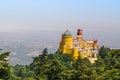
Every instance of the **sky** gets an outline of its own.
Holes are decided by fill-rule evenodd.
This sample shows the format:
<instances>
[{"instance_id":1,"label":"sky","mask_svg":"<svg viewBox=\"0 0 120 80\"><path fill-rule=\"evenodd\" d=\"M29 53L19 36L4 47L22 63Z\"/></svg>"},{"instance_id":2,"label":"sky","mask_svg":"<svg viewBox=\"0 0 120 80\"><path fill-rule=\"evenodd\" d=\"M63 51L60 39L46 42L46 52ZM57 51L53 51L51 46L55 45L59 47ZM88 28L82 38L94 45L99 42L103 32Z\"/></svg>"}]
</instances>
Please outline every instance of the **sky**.
<instances>
[{"instance_id":1,"label":"sky","mask_svg":"<svg viewBox=\"0 0 120 80\"><path fill-rule=\"evenodd\" d=\"M72 34L76 34L76 29L81 28L84 30L84 35L85 33L86 38L98 38L100 41L102 45L103 43L114 48L115 47L120 47L119 45L120 37L119 38L120 30L120 0L1 0L0 3L0 32L30 32L49 31L58 31L63 32L67 29L71 30L74 33Z\"/></svg>"}]
</instances>

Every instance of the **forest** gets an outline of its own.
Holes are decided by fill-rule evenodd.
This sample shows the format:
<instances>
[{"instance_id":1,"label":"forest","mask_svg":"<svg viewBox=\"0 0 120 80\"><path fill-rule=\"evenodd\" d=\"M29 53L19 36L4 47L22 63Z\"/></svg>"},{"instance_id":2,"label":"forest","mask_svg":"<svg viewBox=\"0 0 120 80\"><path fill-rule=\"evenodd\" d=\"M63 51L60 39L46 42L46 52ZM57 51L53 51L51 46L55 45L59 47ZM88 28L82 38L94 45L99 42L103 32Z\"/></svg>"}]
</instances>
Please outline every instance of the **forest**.
<instances>
[{"instance_id":1,"label":"forest","mask_svg":"<svg viewBox=\"0 0 120 80\"><path fill-rule=\"evenodd\" d=\"M9 60L7 58L10 54L10 52L0 52L0 80L120 80L120 49L111 49L107 47L102 46L99 50L99 54L97 54L98 58L98 59L95 63L91 64L87 58L81 59L80 56L77 60L73 60L71 56L68 54L62 54L61 52L57 51L54 53L49 53L48 49L46 47L43 51L41 52L43 53L38 55L40 56L32 57L33 61L28 65L20 65L18 64L14 66L9 64Z\"/></svg>"}]
</instances>

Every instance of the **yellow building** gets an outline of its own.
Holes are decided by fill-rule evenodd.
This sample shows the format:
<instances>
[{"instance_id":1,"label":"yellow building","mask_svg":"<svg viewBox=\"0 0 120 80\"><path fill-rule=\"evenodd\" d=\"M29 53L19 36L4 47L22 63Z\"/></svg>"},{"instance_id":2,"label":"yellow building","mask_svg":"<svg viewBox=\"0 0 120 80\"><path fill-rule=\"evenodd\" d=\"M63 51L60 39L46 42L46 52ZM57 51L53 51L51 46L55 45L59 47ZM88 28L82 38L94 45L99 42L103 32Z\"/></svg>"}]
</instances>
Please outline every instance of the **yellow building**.
<instances>
[{"instance_id":1,"label":"yellow building","mask_svg":"<svg viewBox=\"0 0 120 80\"><path fill-rule=\"evenodd\" d=\"M97 40L84 40L82 34L82 29L78 29L77 34L77 35L74 39L70 31L68 30L63 34L62 35L62 39L59 45L59 51L60 51L64 54L68 54L72 55L72 56L74 60L78 59L79 55L81 58L86 58L87 57L91 63L94 63L95 60L97 60L97 56L96 55L98 52L98 47Z\"/></svg>"}]
</instances>

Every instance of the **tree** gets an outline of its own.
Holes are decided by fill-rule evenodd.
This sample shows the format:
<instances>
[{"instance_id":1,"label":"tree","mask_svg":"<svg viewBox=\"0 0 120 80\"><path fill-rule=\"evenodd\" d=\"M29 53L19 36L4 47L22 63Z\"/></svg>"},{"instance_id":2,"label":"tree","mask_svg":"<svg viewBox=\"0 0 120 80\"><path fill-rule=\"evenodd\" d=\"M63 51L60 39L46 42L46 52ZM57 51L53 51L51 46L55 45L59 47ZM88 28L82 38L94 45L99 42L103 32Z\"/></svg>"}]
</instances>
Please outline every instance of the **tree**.
<instances>
[{"instance_id":1,"label":"tree","mask_svg":"<svg viewBox=\"0 0 120 80\"><path fill-rule=\"evenodd\" d=\"M5 53L0 53L0 79L7 80L12 80L12 79L16 77L13 75L13 70L11 66L9 64L7 58L9 56L10 52L3 52Z\"/></svg>"},{"instance_id":2,"label":"tree","mask_svg":"<svg viewBox=\"0 0 120 80\"><path fill-rule=\"evenodd\" d=\"M61 65L59 61L53 60L55 61L51 61L50 64L49 69L47 73L47 76L48 80L62 80L64 78L64 74L65 68L63 65Z\"/></svg>"},{"instance_id":3,"label":"tree","mask_svg":"<svg viewBox=\"0 0 120 80\"><path fill-rule=\"evenodd\" d=\"M62 54L58 51L55 53L49 53L48 55L48 50L46 49L43 50L42 54L33 58L33 62L29 65L28 66L20 65L18 66L17 64L14 68L14 73L17 74L16 76L21 77L21 79L28 80L119 80L120 78L120 49L111 49L103 47L98 55L98 59L95 63L91 64L87 58L82 59L82 58L79 57L77 60L73 60L71 56L72 55L66 54ZM32 70L32 74L31 72ZM18 75L19 74L19 76Z\"/></svg>"},{"instance_id":4,"label":"tree","mask_svg":"<svg viewBox=\"0 0 120 80\"><path fill-rule=\"evenodd\" d=\"M99 54L102 59L104 59L107 55L110 50L111 49L103 46L101 48L100 46Z\"/></svg>"},{"instance_id":5,"label":"tree","mask_svg":"<svg viewBox=\"0 0 120 80\"><path fill-rule=\"evenodd\" d=\"M21 79L24 79L29 77L33 77L34 72L31 70L30 70L29 66L25 65L18 65L18 64L14 66L14 72L15 76L16 76Z\"/></svg>"},{"instance_id":6,"label":"tree","mask_svg":"<svg viewBox=\"0 0 120 80\"><path fill-rule=\"evenodd\" d=\"M48 54L48 49L46 48L41 52L43 53L38 56L33 58L33 61L30 65L31 70L33 70L35 74L34 73L34 78L40 80L38 79L45 80L46 79L46 75L43 73L48 69L45 67L49 66L46 64L50 64L46 62L49 62L47 61L48 59L47 55L48 56L47 52Z\"/></svg>"},{"instance_id":7,"label":"tree","mask_svg":"<svg viewBox=\"0 0 120 80\"><path fill-rule=\"evenodd\" d=\"M48 50L49 49L45 48L42 53L43 56L47 56L48 52Z\"/></svg>"}]
</instances>

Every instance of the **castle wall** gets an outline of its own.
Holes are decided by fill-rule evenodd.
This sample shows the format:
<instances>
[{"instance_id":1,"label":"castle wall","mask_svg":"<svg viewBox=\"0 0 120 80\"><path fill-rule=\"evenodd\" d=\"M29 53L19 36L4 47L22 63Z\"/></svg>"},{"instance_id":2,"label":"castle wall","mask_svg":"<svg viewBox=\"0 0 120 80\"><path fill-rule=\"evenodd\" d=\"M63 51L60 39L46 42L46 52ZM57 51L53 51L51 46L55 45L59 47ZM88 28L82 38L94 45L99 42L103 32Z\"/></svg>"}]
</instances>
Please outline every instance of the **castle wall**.
<instances>
[{"instance_id":1,"label":"castle wall","mask_svg":"<svg viewBox=\"0 0 120 80\"><path fill-rule=\"evenodd\" d=\"M82 36L82 32L78 32L78 36L77 37L73 39L72 34L71 36L69 31L66 31L66 33L62 34L62 38L60 43L59 46L59 50L64 54L68 54L72 55L72 56L74 60L78 59L78 57L85 58L87 57L92 64L95 60L97 60L97 58L96 54L98 50L98 47L97 40L84 40ZM78 30L81 31L83 30Z\"/></svg>"},{"instance_id":2,"label":"castle wall","mask_svg":"<svg viewBox=\"0 0 120 80\"><path fill-rule=\"evenodd\" d=\"M64 53L71 53L72 51L73 40L72 36L66 36L62 35L62 39L60 43L59 50Z\"/></svg>"}]
</instances>

